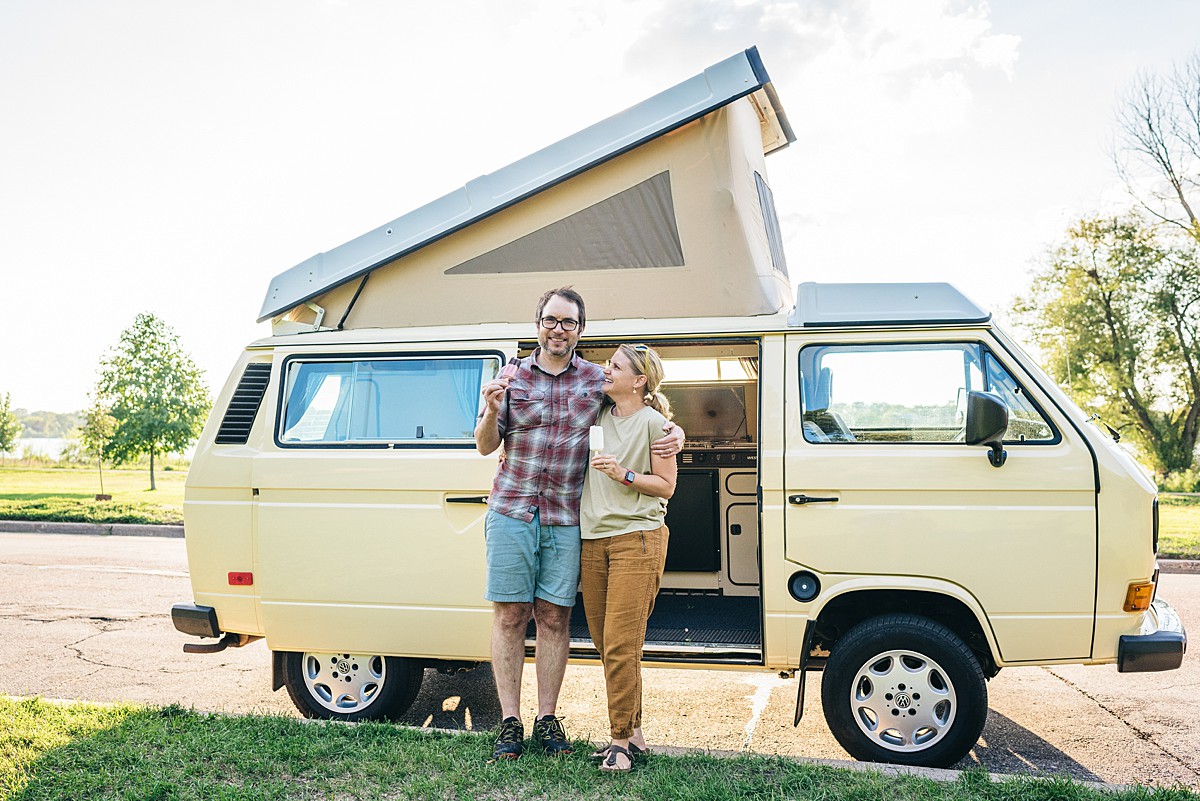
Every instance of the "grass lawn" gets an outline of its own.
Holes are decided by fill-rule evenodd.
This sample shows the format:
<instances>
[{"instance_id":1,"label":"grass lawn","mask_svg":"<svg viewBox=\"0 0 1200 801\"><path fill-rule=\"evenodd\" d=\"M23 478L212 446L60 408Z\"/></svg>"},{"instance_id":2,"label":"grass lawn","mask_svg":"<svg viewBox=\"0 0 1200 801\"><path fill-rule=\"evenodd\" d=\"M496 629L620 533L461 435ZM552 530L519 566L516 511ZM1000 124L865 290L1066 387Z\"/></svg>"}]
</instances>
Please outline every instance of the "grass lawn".
<instances>
[{"instance_id":1,"label":"grass lawn","mask_svg":"<svg viewBox=\"0 0 1200 801\"><path fill-rule=\"evenodd\" d=\"M0 467L0 519L42 520L72 522L143 523L177 524L182 522L182 507L185 472L156 470L156 491L149 491L149 474L147 470L104 470L104 491L112 496L112 501L98 502L93 497L101 490L96 470L52 468L18 468Z\"/></svg>"},{"instance_id":2,"label":"grass lawn","mask_svg":"<svg viewBox=\"0 0 1200 801\"><path fill-rule=\"evenodd\" d=\"M1153 791L1141 788L1106 794L1063 779L992 782L983 770L971 770L952 783L802 764L774 757L650 756L626 776L602 775L586 756L587 744L577 743L577 756L553 760L532 752L517 762L486 765L492 738L479 734L444 734L377 723L322 726L280 717L227 717L190 712L179 708L107 707L0 698L0 801L103 799L481 799L698 799L929 799L1088 799L1122 801L1137 799L1197 799L1185 788Z\"/></svg>"},{"instance_id":3,"label":"grass lawn","mask_svg":"<svg viewBox=\"0 0 1200 801\"><path fill-rule=\"evenodd\" d=\"M1200 502L1189 502L1197 499L1176 498L1171 496L1160 496L1160 529L1159 546L1160 556L1170 558L1200 559ZM1190 501L1185 504L1180 501Z\"/></svg>"}]
</instances>

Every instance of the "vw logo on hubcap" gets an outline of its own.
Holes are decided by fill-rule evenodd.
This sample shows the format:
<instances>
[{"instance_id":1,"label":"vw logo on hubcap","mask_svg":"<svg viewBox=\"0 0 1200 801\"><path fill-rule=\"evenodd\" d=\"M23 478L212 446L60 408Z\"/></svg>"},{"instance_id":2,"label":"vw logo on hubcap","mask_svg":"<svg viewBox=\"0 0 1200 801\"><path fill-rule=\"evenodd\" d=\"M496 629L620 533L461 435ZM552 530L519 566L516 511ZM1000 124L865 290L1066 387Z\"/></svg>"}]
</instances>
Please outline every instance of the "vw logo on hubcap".
<instances>
[{"instance_id":1,"label":"vw logo on hubcap","mask_svg":"<svg viewBox=\"0 0 1200 801\"><path fill-rule=\"evenodd\" d=\"M348 672L350 669L350 663L346 660L341 660L338 664L339 671L344 672Z\"/></svg>"},{"instance_id":2,"label":"vw logo on hubcap","mask_svg":"<svg viewBox=\"0 0 1200 801\"><path fill-rule=\"evenodd\" d=\"M895 702L896 706L901 709L906 709L910 707L912 703L911 699L906 693L901 693L896 695Z\"/></svg>"}]
</instances>

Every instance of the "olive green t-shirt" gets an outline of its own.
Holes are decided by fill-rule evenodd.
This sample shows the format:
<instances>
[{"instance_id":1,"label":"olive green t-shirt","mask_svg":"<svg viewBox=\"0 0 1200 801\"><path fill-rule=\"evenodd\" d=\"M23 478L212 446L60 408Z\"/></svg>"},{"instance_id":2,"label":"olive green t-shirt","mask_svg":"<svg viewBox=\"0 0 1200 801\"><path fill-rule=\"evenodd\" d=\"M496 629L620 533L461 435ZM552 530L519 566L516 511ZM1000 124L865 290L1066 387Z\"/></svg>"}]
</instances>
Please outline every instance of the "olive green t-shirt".
<instances>
[{"instance_id":1,"label":"olive green t-shirt","mask_svg":"<svg viewBox=\"0 0 1200 801\"><path fill-rule=\"evenodd\" d=\"M596 539L660 527L664 523L666 504L664 499L642 494L632 487L590 467L590 455L582 495L580 516L581 536L585 539ZM604 453L615 455L620 465L639 474L651 473L650 443L664 436L665 416L648 406L627 417L614 416L612 406L603 409L597 422L604 430Z\"/></svg>"}]
</instances>

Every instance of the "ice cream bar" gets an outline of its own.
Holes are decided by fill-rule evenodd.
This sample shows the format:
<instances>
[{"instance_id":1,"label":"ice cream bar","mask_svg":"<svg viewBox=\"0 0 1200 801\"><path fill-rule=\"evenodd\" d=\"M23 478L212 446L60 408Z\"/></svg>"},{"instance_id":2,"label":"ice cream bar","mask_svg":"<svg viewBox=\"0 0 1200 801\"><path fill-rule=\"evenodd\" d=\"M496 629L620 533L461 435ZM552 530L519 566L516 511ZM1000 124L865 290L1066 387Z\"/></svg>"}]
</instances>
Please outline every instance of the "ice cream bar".
<instances>
[{"instance_id":1,"label":"ice cream bar","mask_svg":"<svg viewBox=\"0 0 1200 801\"><path fill-rule=\"evenodd\" d=\"M592 425L589 430L589 450L594 453L601 453L604 449L604 431L602 427L598 425Z\"/></svg>"},{"instance_id":2,"label":"ice cream bar","mask_svg":"<svg viewBox=\"0 0 1200 801\"><path fill-rule=\"evenodd\" d=\"M500 374L500 378L504 378L511 379L517 375L519 368L519 362L518 358L514 357L505 365Z\"/></svg>"}]
</instances>

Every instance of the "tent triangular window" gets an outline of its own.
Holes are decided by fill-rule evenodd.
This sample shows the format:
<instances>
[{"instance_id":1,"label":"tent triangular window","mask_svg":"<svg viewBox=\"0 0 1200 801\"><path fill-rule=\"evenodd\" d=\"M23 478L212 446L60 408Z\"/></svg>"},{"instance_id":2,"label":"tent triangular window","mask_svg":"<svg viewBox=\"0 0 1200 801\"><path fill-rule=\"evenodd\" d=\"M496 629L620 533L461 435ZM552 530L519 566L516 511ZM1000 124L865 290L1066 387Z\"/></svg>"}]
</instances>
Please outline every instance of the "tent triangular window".
<instances>
[{"instance_id":1,"label":"tent triangular window","mask_svg":"<svg viewBox=\"0 0 1200 801\"><path fill-rule=\"evenodd\" d=\"M645 181L534 232L447 270L445 275L501 274L620 269L646 269L684 266L683 253L674 211L669 173L663 172Z\"/></svg>"}]
</instances>

